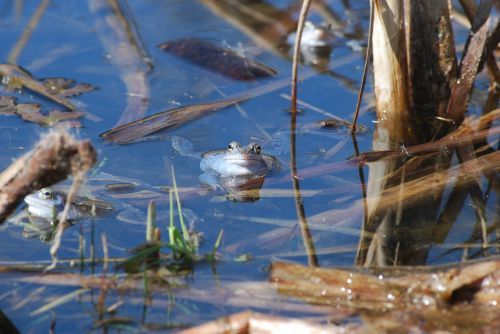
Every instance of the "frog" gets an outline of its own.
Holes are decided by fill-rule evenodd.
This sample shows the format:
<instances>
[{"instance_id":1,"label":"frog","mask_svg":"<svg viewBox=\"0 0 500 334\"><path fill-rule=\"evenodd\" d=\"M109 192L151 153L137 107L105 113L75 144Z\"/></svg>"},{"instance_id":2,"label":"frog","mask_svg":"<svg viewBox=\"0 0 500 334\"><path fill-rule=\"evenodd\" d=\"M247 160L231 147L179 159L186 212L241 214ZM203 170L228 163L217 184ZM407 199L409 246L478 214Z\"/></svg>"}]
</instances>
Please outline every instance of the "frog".
<instances>
[{"instance_id":1,"label":"frog","mask_svg":"<svg viewBox=\"0 0 500 334\"><path fill-rule=\"evenodd\" d=\"M335 36L331 30L323 25L317 25L310 21L306 21L304 25L300 46L300 50L303 57L303 62L308 65L318 66L322 65L323 66L329 62L329 58L332 51L335 40ZM290 46L294 46L296 35L295 31L288 36L287 42Z\"/></svg>"},{"instance_id":2,"label":"frog","mask_svg":"<svg viewBox=\"0 0 500 334\"><path fill-rule=\"evenodd\" d=\"M260 145L253 142L243 148L237 141L233 141L228 144L227 149L220 149L207 152L202 154L200 164L200 169L204 172L215 173L222 177L241 177L264 176L277 169L277 160L273 156L263 153Z\"/></svg>"},{"instance_id":3,"label":"frog","mask_svg":"<svg viewBox=\"0 0 500 334\"><path fill-rule=\"evenodd\" d=\"M67 196L64 192L46 187L24 197L26 208L10 218L9 221L17 225L23 226L23 236L30 238L37 236L44 242L50 242L55 232L55 228L61 218L66 201ZM70 224L79 219L92 217L101 216L114 208L109 203L101 200L88 198L76 195L72 202L66 219Z\"/></svg>"},{"instance_id":4,"label":"frog","mask_svg":"<svg viewBox=\"0 0 500 334\"><path fill-rule=\"evenodd\" d=\"M187 156L201 158L200 164L200 168L203 173L199 177L200 182L213 190L219 188L231 195L230 197L236 201L247 201L247 196L240 196L242 191L248 192L250 188L256 190L260 189L266 176L275 172L279 169L278 160L273 156L262 152L262 147L258 144L253 142L244 147L236 141L230 142L226 148L214 150L199 154L193 152L193 145L188 141L180 137L176 137L171 139L173 148L183 156ZM259 197L254 194L259 192L252 191L251 201Z\"/></svg>"},{"instance_id":5,"label":"frog","mask_svg":"<svg viewBox=\"0 0 500 334\"><path fill-rule=\"evenodd\" d=\"M50 188L42 188L40 190L28 195L24 198L27 208L28 213L33 217L45 219L51 221L59 220L63 211L66 199L64 193L56 191ZM78 217L78 212L71 206L67 216L67 220L73 220Z\"/></svg>"}]
</instances>

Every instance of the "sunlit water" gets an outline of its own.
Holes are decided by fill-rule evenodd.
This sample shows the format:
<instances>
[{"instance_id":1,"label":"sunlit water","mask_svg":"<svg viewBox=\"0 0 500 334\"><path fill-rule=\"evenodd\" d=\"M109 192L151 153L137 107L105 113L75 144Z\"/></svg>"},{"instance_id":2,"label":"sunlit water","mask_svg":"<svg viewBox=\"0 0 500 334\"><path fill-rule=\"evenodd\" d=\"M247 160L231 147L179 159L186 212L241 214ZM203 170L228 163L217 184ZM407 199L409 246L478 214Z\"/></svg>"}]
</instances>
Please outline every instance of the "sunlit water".
<instances>
[{"instance_id":1,"label":"sunlit water","mask_svg":"<svg viewBox=\"0 0 500 334\"><path fill-rule=\"evenodd\" d=\"M223 243L219 251L223 259L213 268L206 264L197 265L187 281L192 291L206 291L206 297L173 290L162 290L152 293L152 305L146 307L142 289L119 296L113 291L108 297L107 306L123 298L125 305L117 309L116 316L129 317L135 321L131 328L143 328L138 323L193 325L254 306L254 309L289 315L301 315L281 308L273 302L256 307L257 303L231 302L228 293L238 291L230 284L248 281L266 282L269 262L276 258L308 263L298 225L289 170L289 101L280 94L289 94L289 85L240 104L248 118L233 106L161 134L180 136L191 141L197 151L202 152L225 147L233 139L245 144L257 140L280 160L281 169L266 179L262 192L270 194L252 202L243 203L227 200L221 191L184 196L182 205L197 217L194 228L204 234L199 253L210 252L220 230L224 230ZM83 119L83 128L73 131L79 138L91 140L99 152L99 172L141 182L139 189L172 185L171 168L175 167L177 183L180 187L200 187L198 159L178 155L167 140L156 140L120 146L103 142L97 135L114 126L126 105L126 90L119 71L101 44L94 23L103 18L91 13L85 1L52 1L16 62L37 77L65 77L97 85L99 89L76 98L86 110L99 117L100 121ZM254 44L249 38L196 1L151 1L129 1L128 7L155 67L148 76L151 94L148 114L182 105L215 100L291 76L291 62ZM301 178L300 185L305 194L303 202L308 218L333 208L326 221L312 218L314 240L321 266L349 266L354 265L363 217L362 206L352 206L363 198L358 169L353 165L342 165L330 172ZM98 318L93 304L98 297L99 290L37 316L30 313L54 298L75 291L79 287L23 283L20 279L33 275L2 274L0 281L0 307L21 332L46 332L53 320L57 331L88 331ZM196 37L258 51L257 59L280 72L275 78L246 83L237 82L183 61L158 49L157 44L180 37ZM85 255L89 256L93 237L96 257L102 257L101 235L106 233L110 257L130 256L128 250L142 243L145 236L145 222L125 223L117 219L118 214L130 207L146 212L147 200L113 199L102 189L95 193L112 202L118 209L112 214L96 220L79 222L65 232L59 255L61 259L78 258L78 239L82 228L85 241ZM345 160L355 154L352 141L346 130L311 129L307 126L326 117L305 106L304 112L298 116L297 165L299 172L307 168ZM357 94L336 77L318 74L299 83L299 99L347 120L351 120ZM47 129L12 116L1 116L0 135L0 167L4 168L15 158L30 149ZM22 237L22 228L4 223L0 232L0 261L5 263L50 260L48 243ZM15 12L14 1L6 1L0 9L1 61L6 62L9 53L25 29L39 1L19 1L22 5L20 12ZM350 39L339 39L331 57L331 65L341 58L346 63L335 70L352 79L357 88L361 75L363 53L353 51L346 44ZM472 209L465 209L447 240L447 244L465 242L471 233ZM434 264L456 261L462 257L462 249L449 252L448 246L436 246L431 251L427 261ZM360 151L370 151L374 114L365 111L360 120L371 132L357 137ZM366 31L368 10L366 1L355 1L349 20L358 20ZM57 107L48 101L28 92L14 94L22 102L41 102L47 110ZM346 12L338 2L330 1L345 22L349 21ZM168 194L158 201L158 211L168 210ZM238 263L233 260L244 253L255 258L248 263ZM164 239L168 222L164 217L159 223ZM288 196L273 195L273 189L288 190ZM287 1L273 1L277 9L286 7ZM310 197L308 190L323 192ZM275 138L275 147L268 136ZM2 91L5 96L14 93ZM300 73L309 71L305 66Z\"/></svg>"}]
</instances>

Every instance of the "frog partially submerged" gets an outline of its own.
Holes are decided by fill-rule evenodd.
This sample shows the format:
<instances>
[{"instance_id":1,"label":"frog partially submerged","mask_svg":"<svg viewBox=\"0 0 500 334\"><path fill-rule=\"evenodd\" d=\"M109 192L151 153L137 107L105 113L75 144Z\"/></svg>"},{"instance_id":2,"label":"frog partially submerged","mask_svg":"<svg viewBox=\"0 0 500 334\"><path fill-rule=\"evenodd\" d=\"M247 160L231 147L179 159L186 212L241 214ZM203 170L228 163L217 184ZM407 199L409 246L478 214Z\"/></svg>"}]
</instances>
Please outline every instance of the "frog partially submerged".
<instances>
[{"instance_id":1,"label":"frog partially submerged","mask_svg":"<svg viewBox=\"0 0 500 334\"><path fill-rule=\"evenodd\" d=\"M26 196L24 200L27 206L27 208L9 219L12 223L22 225L24 230L23 235L28 238L35 236L39 236L42 241L50 241L54 233L56 224L60 220L66 201L66 196L63 192L54 190L50 188L44 188ZM99 216L103 215L113 209L111 205L105 201L78 196L76 196L73 200L69 209L67 217L67 221L73 221L78 219Z\"/></svg>"},{"instance_id":2,"label":"frog partially submerged","mask_svg":"<svg viewBox=\"0 0 500 334\"><path fill-rule=\"evenodd\" d=\"M324 65L328 63L330 55L333 49L333 45L335 40L335 37L333 33L329 28L322 25L317 25L307 20L304 25L300 46L300 50L305 64L312 65ZM295 44L296 33L294 32L288 36L288 42L291 47Z\"/></svg>"},{"instance_id":3,"label":"frog partially submerged","mask_svg":"<svg viewBox=\"0 0 500 334\"><path fill-rule=\"evenodd\" d=\"M210 173L215 173L222 177L237 177L264 176L277 169L278 166L276 158L262 152L261 146L255 143L250 143L247 147L242 147L238 142L234 141L228 144L227 149L219 149L202 154L202 159L200 163L200 167L202 171Z\"/></svg>"},{"instance_id":4,"label":"frog partially submerged","mask_svg":"<svg viewBox=\"0 0 500 334\"><path fill-rule=\"evenodd\" d=\"M207 152L200 155L192 152L193 147L191 143L186 140L179 137L173 137L172 143L175 150L184 156L201 157L200 168L204 173L199 176L200 181L204 184L209 186L214 190L218 187L226 191L233 200L241 201L254 200L258 198L258 190L262 187L265 176L278 170L279 166L276 158L268 154L263 153L261 146L255 143L251 143L246 146L242 146L236 141L230 142L226 149L220 149Z\"/></svg>"},{"instance_id":5,"label":"frog partially submerged","mask_svg":"<svg viewBox=\"0 0 500 334\"><path fill-rule=\"evenodd\" d=\"M30 215L39 218L47 219L52 221L59 220L63 211L66 199L65 195L61 192L54 191L50 188L44 188L26 196L24 200L27 205L27 210ZM67 218L69 220L74 220L79 215L71 205Z\"/></svg>"}]
</instances>

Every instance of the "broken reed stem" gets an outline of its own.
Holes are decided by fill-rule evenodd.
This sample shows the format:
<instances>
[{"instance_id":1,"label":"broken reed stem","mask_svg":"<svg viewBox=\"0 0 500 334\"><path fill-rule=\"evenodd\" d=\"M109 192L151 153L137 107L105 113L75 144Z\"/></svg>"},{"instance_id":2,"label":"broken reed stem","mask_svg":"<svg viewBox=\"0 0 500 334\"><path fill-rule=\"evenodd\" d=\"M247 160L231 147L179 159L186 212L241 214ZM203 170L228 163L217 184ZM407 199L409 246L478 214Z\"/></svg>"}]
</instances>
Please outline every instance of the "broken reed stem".
<instances>
[{"instance_id":1,"label":"broken reed stem","mask_svg":"<svg viewBox=\"0 0 500 334\"><path fill-rule=\"evenodd\" d=\"M370 16L369 27L368 40L363 71L362 78L357 100L356 106L355 113L351 126L351 135L354 135L356 131L356 126L359 116L359 112L363 96L366 83L367 72L370 61L370 57L372 45L373 26L374 12L374 7L373 0L370 0Z\"/></svg>"}]
</instances>

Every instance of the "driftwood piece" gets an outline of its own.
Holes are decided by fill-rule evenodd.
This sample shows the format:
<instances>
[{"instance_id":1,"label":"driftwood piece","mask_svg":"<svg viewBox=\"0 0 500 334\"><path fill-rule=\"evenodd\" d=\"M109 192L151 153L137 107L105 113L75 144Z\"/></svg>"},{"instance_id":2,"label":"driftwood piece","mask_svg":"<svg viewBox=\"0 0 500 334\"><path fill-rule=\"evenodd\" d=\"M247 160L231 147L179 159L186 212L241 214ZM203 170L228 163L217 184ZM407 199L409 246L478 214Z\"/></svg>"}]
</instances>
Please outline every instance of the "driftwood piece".
<instances>
[{"instance_id":1,"label":"driftwood piece","mask_svg":"<svg viewBox=\"0 0 500 334\"><path fill-rule=\"evenodd\" d=\"M311 268L300 265L278 262L272 264L270 278L280 293L293 296L317 305L329 305L335 308L347 307L359 312L371 332L413 332L409 329L418 329L414 332L432 332L442 330L453 332L496 332L500 323L500 315L498 311L500 295L500 262L497 257L479 262L431 270L427 269L401 269L399 273L394 269L369 274L343 269L334 269Z\"/></svg>"},{"instance_id":2,"label":"driftwood piece","mask_svg":"<svg viewBox=\"0 0 500 334\"><path fill-rule=\"evenodd\" d=\"M296 264L280 262L273 263L271 269L270 280L276 284L276 288L282 293L300 298L314 304L337 305L347 306L359 310L377 311L417 307L423 306L434 309L443 308L452 308L460 304L472 304L478 307L500 307L490 302L500 299L500 282L497 278L500 274L500 263L499 258L432 271L419 270L407 271L407 274L394 277L385 277L392 272L386 270L376 274L361 273L350 270L331 268L311 268ZM399 274L393 269L393 273Z\"/></svg>"},{"instance_id":3,"label":"driftwood piece","mask_svg":"<svg viewBox=\"0 0 500 334\"><path fill-rule=\"evenodd\" d=\"M96 152L89 141L77 141L67 132L61 129L57 129L44 136L33 150L27 153L12 163L0 176L0 222L2 222L16 207L19 202L27 195L40 188L51 185L66 178L70 174L75 175L80 172L88 171L92 167L96 160Z\"/></svg>"}]
</instances>

